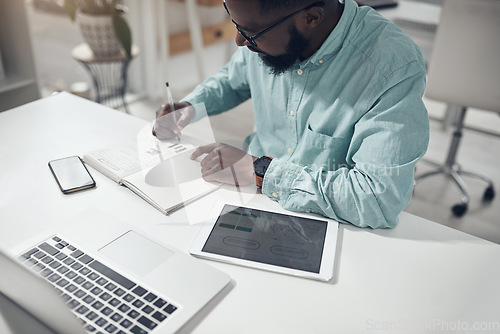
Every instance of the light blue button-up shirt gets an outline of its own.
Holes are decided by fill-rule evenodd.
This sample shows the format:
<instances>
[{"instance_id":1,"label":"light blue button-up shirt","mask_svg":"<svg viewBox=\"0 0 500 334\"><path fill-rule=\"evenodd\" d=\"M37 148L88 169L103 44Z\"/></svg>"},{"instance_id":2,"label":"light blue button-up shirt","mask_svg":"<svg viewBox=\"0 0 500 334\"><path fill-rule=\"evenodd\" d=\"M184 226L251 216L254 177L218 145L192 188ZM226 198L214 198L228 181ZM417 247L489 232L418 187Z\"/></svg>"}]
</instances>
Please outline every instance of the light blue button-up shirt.
<instances>
[{"instance_id":1,"label":"light blue button-up shirt","mask_svg":"<svg viewBox=\"0 0 500 334\"><path fill-rule=\"evenodd\" d=\"M252 97L256 131L247 138L248 152L255 156L267 155L274 158L264 177L262 193L278 201L286 210L316 213L358 226L375 228L396 226L398 215L411 200L415 164L426 152L429 134L428 116L422 98L425 87L425 65L418 47L400 29L368 7L358 7L353 0L346 0L343 14L338 24L316 53L280 76L271 75L257 54L243 47L236 52L229 63L215 75L210 77L183 100L193 104L204 103L210 116L230 109Z\"/></svg>"}]
</instances>

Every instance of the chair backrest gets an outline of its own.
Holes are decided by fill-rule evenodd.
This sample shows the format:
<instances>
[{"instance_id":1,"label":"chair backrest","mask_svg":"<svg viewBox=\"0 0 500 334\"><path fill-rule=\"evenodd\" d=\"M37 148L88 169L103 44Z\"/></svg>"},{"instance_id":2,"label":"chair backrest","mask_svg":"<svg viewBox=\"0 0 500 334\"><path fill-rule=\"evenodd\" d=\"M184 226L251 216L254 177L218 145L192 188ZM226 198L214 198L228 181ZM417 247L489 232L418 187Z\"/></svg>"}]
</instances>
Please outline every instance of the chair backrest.
<instances>
[{"instance_id":1,"label":"chair backrest","mask_svg":"<svg viewBox=\"0 0 500 334\"><path fill-rule=\"evenodd\" d=\"M426 96L432 99L439 100L450 104L500 112L500 0L444 0L440 21L436 35L429 66Z\"/></svg>"}]
</instances>

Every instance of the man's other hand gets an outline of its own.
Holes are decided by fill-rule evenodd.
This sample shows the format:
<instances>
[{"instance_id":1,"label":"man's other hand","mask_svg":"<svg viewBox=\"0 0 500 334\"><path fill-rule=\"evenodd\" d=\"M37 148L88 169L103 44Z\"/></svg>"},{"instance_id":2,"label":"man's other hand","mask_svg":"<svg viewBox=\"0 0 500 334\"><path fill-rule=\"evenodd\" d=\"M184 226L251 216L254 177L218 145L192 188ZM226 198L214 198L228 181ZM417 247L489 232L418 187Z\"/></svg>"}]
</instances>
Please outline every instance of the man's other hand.
<instances>
[{"instance_id":1,"label":"man's other hand","mask_svg":"<svg viewBox=\"0 0 500 334\"><path fill-rule=\"evenodd\" d=\"M207 181L214 181L236 185L242 185L255 184L255 179L253 166L253 162L256 158L237 148L223 143L215 143L207 145L201 146L190 155L193 160L204 154L207 154L201 162L201 170L203 178Z\"/></svg>"}]
</instances>

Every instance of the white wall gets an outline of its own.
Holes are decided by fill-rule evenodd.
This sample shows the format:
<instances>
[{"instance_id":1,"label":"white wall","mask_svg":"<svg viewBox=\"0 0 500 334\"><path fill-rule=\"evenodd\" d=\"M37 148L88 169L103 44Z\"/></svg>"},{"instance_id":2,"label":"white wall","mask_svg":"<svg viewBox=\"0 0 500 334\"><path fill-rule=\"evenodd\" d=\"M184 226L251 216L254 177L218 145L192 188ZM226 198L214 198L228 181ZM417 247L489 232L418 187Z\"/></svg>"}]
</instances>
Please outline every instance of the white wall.
<instances>
[{"instance_id":1,"label":"white wall","mask_svg":"<svg viewBox=\"0 0 500 334\"><path fill-rule=\"evenodd\" d=\"M171 83L174 95L181 96L188 92L205 77L214 73L228 61L230 56L236 48L233 42L219 43L203 48L201 55L201 75L194 52L188 52L170 57L168 55L168 36L165 32L174 33L189 30L189 25L186 4L161 0L128 0L129 13L128 18L133 31L134 44L138 45L140 49L139 57L132 62L129 73L129 87L132 91L144 92L149 99L160 99L165 97L165 80ZM222 6L215 7L198 7L196 20L203 26L220 23L227 19L227 15Z\"/></svg>"}]
</instances>

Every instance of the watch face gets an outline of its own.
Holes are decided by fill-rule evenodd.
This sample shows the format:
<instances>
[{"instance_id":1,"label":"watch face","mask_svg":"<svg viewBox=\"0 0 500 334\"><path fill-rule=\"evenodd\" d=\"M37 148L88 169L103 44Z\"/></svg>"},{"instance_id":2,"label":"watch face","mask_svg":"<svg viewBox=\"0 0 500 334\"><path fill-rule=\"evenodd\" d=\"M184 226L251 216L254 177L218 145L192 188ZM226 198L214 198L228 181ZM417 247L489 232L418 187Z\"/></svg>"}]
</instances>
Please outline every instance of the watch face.
<instances>
[{"instance_id":1,"label":"watch face","mask_svg":"<svg viewBox=\"0 0 500 334\"><path fill-rule=\"evenodd\" d=\"M266 156L265 156L258 158L254 163L254 171L257 176L263 177L265 174L272 160L272 159Z\"/></svg>"}]
</instances>

